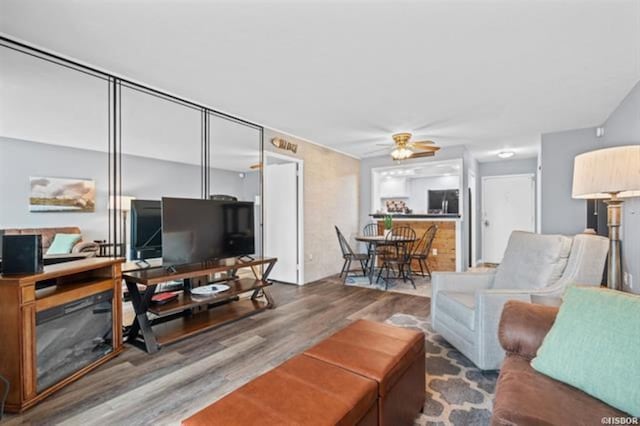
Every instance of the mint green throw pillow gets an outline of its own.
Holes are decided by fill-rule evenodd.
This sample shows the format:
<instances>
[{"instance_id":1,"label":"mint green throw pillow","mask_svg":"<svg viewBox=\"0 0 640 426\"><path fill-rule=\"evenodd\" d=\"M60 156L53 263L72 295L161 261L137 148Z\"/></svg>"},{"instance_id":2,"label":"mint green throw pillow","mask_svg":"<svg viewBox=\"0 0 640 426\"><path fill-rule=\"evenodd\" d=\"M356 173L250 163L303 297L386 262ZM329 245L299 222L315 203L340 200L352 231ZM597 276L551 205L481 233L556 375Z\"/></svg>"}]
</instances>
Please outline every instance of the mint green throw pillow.
<instances>
[{"instance_id":1,"label":"mint green throw pillow","mask_svg":"<svg viewBox=\"0 0 640 426\"><path fill-rule=\"evenodd\" d=\"M591 287L570 287L567 291L554 324L542 344L531 364L534 369L552 378L575 387L615 408L635 416L640 416L640 296L611 290Z\"/></svg>"},{"instance_id":2,"label":"mint green throw pillow","mask_svg":"<svg viewBox=\"0 0 640 426\"><path fill-rule=\"evenodd\" d=\"M50 255L67 254L71 253L72 249L81 238L81 234L66 234L60 233L55 235L54 239L48 250L46 254Z\"/></svg>"}]
</instances>

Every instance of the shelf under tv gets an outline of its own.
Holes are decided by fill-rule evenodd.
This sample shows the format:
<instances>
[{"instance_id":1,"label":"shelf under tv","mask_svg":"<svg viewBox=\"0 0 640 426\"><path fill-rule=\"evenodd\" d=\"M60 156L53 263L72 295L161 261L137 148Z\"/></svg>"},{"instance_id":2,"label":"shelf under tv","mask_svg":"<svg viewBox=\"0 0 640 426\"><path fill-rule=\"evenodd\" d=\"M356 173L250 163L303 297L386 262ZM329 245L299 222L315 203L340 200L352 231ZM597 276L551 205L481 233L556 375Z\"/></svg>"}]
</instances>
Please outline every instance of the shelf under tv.
<instances>
[{"instance_id":1,"label":"shelf under tv","mask_svg":"<svg viewBox=\"0 0 640 426\"><path fill-rule=\"evenodd\" d=\"M198 333L222 326L261 312L269 308L268 302L257 300L245 299L235 302L226 304L188 316L183 316L167 322L154 326L153 330L155 334L158 344L162 346L191 336Z\"/></svg>"},{"instance_id":2,"label":"shelf under tv","mask_svg":"<svg viewBox=\"0 0 640 426\"><path fill-rule=\"evenodd\" d=\"M238 295L266 287L272 284L267 281L245 278L223 282L231 287L229 290L205 297L201 296L194 296L184 292L180 291L177 299L162 305L153 304L149 307L149 311L155 315L160 316L168 315L183 311L189 308L212 304L230 299Z\"/></svg>"},{"instance_id":3,"label":"shelf under tv","mask_svg":"<svg viewBox=\"0 0 640 426\"><path fill-rule=\"evenodd\" d=\"M257 258L253 259L229 259L178 266L170 270L158 268L127 272L123 274L136 315L127 332L127 343L140 347L150 353L156 352L161 346L228 323L253 315L266 309L273 309L275 305L266 288L271 285L268 276L276 262L277 258ZM150 301L161 283L183 279L185 290L180 292L177 299L162 305L155 305ZM197 297L189 294L189 289L208 284L213 281L211 274L221 274L230 278L223 280L215 279L215 282L223 282L230 286L229 290L207 297ZM251 268L254 278L237 278L237 271L243 268Z\"/></svg>"}]
</instances>

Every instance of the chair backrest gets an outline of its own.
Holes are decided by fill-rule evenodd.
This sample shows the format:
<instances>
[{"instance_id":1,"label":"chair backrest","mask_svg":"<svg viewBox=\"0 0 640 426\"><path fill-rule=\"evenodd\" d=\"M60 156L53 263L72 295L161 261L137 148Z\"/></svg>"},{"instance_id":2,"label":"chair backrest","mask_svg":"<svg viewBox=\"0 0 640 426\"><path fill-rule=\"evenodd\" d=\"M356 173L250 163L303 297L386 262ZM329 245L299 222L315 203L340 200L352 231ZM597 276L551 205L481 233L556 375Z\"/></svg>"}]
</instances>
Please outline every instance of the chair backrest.
<instances>
[{"instance_id":1,"label":"chair backrest","mask_svg":"<svg viewBox=\"0 0 640 426\"><path fill-rule=\"evenodd\" d=\"M571 250L573 238L562 235L545 235L519 231L514 231L511 235L502 261L497 268L493 287L499 289L539 289L555 284L561 277L565 269Z\"/></svg>"},{"instance_id":2,"label":"chair backrest","mask_svg":"<svg viewBox=\"0 0 640 426\"><path fill-rule=\"evenodd\" d=\"M414 253L419 254L424 256L428 256L431 250L432 244L438 229L438 225L431 225L425 232L418 243L416 245L414 249Z\"/></svg>"},{"instance_id":3,"label":"chair backrest","mask_svg":"<svg viewBox=\"0 0 640 426\"><path fill-rule=\"evenodd\" d=\"M337 235L340 247L342 254L343 257L353 254L353 251L348 243L348 242L342 233L336 225L335 228Z\"/></svg>"},{"instance_id":4,"label":"chair backrest","mask_svg":"<svg viewBox=\"0 0 640 426\"><path fill-rule=\"evenodd\" d=\"M379 231L378 224L376 223L370 223L363 228L363 235L366 236L375 236L379 235Z\"/></svg>"},{"instance_id":5,"label":"chair backrest","mask_svg":"<svg viewBox=\"0 0 640 426\"><path fill-rule=\"evenodd\" d=\"M386 236L385 241L390 246L394 248L396 252L396 255L406 257L411 256L413 248L415 243L416 237L415 231L409 226L405 225L394 227L390 233ZM398 239L407 241L397 242Z\"/></svg>"},{"instance_id":6,"label":"chair backrest","mask_svg":"<svg viewBox=\"0 0 640 426\"><path fill-rule=\"evenodd\" d=\"M579 234L574 237L570 255L566 266L560 281L567 282L567 284L592 285L600 285L602 282L604 269L609 249L609 239L601 236L585 234Z\"/></svg>"}]
</instances>

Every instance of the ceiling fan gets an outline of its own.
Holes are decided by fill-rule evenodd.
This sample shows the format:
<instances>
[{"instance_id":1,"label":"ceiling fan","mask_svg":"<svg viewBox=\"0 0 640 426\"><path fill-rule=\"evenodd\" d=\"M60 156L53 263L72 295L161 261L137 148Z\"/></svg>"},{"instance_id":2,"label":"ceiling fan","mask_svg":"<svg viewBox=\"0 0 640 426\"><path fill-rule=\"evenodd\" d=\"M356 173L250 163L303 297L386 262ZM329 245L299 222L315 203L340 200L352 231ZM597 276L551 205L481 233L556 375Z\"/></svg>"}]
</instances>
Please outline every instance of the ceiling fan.
<instances>
[{"instance_id":1,"label":"ceiling fan","mask_svg":"<svg viewBox=\"0 0 640 426\"><path fill-rule=\"evenodd\" d=\"M429 157L434 156L436 151L440 150L440 147L436 146L434 142L430 140L418 141L411 141L412 133L404 132L391 135L394 141L394 145L390 155L395 160L403 160L411 158Z\"/></svg>"}]
</instances>

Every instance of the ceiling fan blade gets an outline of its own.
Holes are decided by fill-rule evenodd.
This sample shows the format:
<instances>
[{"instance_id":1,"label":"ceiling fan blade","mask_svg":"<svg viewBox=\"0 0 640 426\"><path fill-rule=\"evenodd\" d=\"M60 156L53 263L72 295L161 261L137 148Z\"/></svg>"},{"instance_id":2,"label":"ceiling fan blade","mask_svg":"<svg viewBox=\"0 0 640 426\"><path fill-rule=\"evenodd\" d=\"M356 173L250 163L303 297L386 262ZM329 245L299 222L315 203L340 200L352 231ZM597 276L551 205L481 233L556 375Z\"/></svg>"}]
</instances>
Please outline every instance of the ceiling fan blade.
<instances>
[{"instance_id":1,"label":"ceiling fan blade","mask_svg":"<svg viewBox=\"0 0 640 426\"><path fill-rule=\"evenodd\" d=\"M414 141L410 143L413 146L434 146L435 144L436 143L430 140L425 140L423 141Z\"/></svg>"},{"instance_id":2,"label":"ceiling fan blade","mask_svg":"<svg viewBox=\"0 0 640 426\"><path fill-rule=\"evenodd\" d=\"M422 151L418 152L414 152L409 158L415 158L428 157L432 157L435 155L435 151Z\"/></svg>"},{"instance_id":3,"label":"ceiling fan blade","mask_svg":"<svg viewBox=\"0 0 640 426\"><path fill-rule=\"evenodd\" d=\"M417 151L425 151L434 152L439 150L441 148L437 146L419 146L417 147L413 146L411 148Z\"/></svg>"},{"instance_id":4,"label":"ceiling fan blade","mask_svg":"<svg viewBox=\"0 0 640 426\"><path fill-rule=\"evenodd\" d=\"M253 164L250 166L250 169L254 170L257 169L261 169L263 167L263 163L259 162L261 163Z\"/></svg>"}]
</instances>

